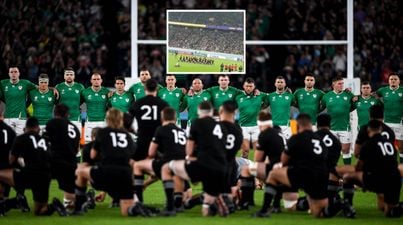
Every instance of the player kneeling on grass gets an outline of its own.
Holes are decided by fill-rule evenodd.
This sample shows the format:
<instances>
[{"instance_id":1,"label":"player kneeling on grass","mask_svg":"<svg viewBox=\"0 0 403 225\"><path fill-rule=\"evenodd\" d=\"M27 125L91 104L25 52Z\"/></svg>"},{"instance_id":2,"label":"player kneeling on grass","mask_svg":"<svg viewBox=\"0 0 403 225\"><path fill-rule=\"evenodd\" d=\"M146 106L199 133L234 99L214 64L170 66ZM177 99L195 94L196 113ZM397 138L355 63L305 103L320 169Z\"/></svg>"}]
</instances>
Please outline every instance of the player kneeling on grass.
<instances>
[{"instance_id":1,"label":"player kneeling on grass","mask_svg":"<svg viewBox=\"0 0 403 225\"><path fill-rule=\"evenodd\" d=\"M241 209L248 209L250 205L254 205L253 201L254 197L253 196L255 185L255 177L261 180L266 180L268 174L272 169L274 164L279 163L281 155L285 148L285 141L276 129L273 128L272 116L269 112L261 111L258 116L258 125L261 133L258 135L257 148L254 158L254 162L249 165L243 166L241 170L241 177L240 175L242 197L239 204ZM273 211L280 211L280 205L281 193L277 193L276 197L273 203ZM265 162L266 158L270 159L268 163Z\"/></svg>"},{"instance_id":2,"label":"player kneeling on grass","mask_svg":"<svg viewBox=\"0 0 403 225\"><path fill-rule=\"evenodd\" d=\"M44 139L39 134L40 130L38 120L32 116L26 121L26 125L23 134L17 137L11 150L10 157L10 164L12 165L18 163L21 168L0 170L0 182L3 182L17 189L31 189L33 194L34 204L34 211L35 215L50 215L57 211L60 216L66 216L67 214L63 204L56 198L53 199L52 204L48 204L49 190L51 178L49 147ZM5 214L9 209L10 202L16 200L12 199L2 201L0 199L0 216Z\"/></svg>"},{"instance_id":3,"label":"player kneeling on grass","mask_svg":"<svg viewBox=\"0 0 403 225\"><path fill-rule=\"evenodd\" d=\"M309 115L305 114L300 114L297 118L298 134L291 137L288 142L288 148L282 153L281 158L282 166L277 166L270 172L266 181L264 200L261 210L253 215L257 217L267 217L269 214L268 210L276 193L284 186L303 189L307 194L311 212L314 216L319 217L322 215L322 211L328 206L327 191L327 186L328 174L326 162L327 149L321 140L319 136L312 131L312 124Z\"/></svg>"},{"instance_id":4,"label":"player kneeling on grass","mask_svg":"<svg viewBox=\"0 0 403 225\"><path fill-rule=\"evenodd\" d=\"M123 113L113 108L107 111L106 119L107 127L99 130L94 143L91 153L91 158L95 159L98 155L102 155L98 165L90 166L79 165L76 171L76 196L75 211L78 215L84 210L85 202L87 201L86 194L87 183L90 181L93 187L96 189L105 191L114 198L120 199L121 214L127 217L129 208L133 205L132 175L131 158L134 153L134 146L133 141L129 133L124 130L123 125Z\"/></svg>"},{"instance_id":5,"label":"player kneeling on grass","mask_svg":"<svg viewBox=\"0 0 403 225\"><path fill-rule=\"evenodd\" d=\"M393 144L386 137L382 135L382 122L375 120L371 120L368 124L367 132L370 138L361 146L359 159L356 165L356 172L350 173L344 175L344 181L347 183L356 184L362 186L364 190L368 190L377 193L378 201L378 208L384 212L385 216L390 217L400 217L402 213L402 210L399 204L401 185L401 179L398 167L397 158L397 152Z\"/></svg>"},{"instance_id":6,"label":"player kneeling on grass","mask_svg":"<svg viewBox=\"0 0 403 225\"><path fill-rule=\"evenodd\" d=\"M164 164L172 160L178 160L185 159L186 132L176 125L176 113L174 109L170 107L166 107L161 111L162 126L158 127L150 144L147 159L139 161L134 164L134 178L135 176L134 184L136 195L143 199L144 178L144 174L147 174L161 178L161 169ZM178 199L182 199L182 193L174 194ZM182 201L180 201L174 206L178 208L178 207L182 206Z\"/></svg>"},{"instance_id":7,"label":"player kneeling on grass","mask_svg":"<svg viewBox=\"0 0 403 225\"><path fill-rule=\"evenodd\" d=\"M164 165L161 173L167 201L165 210L162 214L168 216L175 215L173 194L174 190L174 177L175 179L175 192L183 191L183 180L189 180L193 182L197 182L201 181L203 185L204 197L204 201L202 209L203 216L215 215L217 208L221 215L227 215L228 211L225 206L222 199L218 197L220 193L224 192L226 169L227 162L225 149L226 139L226 130L216 121L212 118L213 114L213 108L210 102L202 102L198 108L199 119L197 119L192 123L186 147L186 152L188 160L174 160ZM197 159L190 160L195 155Z\"/></svg>"}]
</instances>

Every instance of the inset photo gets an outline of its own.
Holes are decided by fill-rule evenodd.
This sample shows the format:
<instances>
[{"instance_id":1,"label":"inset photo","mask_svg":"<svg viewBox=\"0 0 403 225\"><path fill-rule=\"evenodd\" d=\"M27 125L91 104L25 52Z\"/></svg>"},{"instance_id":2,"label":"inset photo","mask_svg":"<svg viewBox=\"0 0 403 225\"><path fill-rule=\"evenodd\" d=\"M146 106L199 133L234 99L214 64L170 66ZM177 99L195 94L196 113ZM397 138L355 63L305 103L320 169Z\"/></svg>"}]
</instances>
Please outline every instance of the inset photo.
<instances>
[{"instance_id":1,"label":"inset photo","mask_svg":"<svg viewBox=\"0 0 403 225\"><path fill-rule=\"evenodd\" d=\"M245 10L167 10L167 33L168 37L167 48L167 73L186 74L245 74Z\"/></svg>"}]
</instances>

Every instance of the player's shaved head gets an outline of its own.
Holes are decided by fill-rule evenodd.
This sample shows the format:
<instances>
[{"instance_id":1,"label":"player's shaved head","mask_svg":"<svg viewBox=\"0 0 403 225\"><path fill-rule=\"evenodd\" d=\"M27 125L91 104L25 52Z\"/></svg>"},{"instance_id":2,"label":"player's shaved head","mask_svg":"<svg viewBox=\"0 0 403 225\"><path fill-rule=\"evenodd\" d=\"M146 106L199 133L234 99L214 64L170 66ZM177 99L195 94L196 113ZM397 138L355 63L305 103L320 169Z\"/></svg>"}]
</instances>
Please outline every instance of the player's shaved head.
<instances>
[{"instance_id":1,"label":"player's shaved head","mask_svg":"<svg viewBox=\"0 0 403 225\"><path fill-rule=\"evenodd\" d=\"M199 117L212 116L213 116L213 108L212 104L208 101L203 101L203 102L199 104L198 109L198 113Z\"/></svg>"},{"instance_id":2,"label":"player's shaved head","mask_svg":"<svg viewBox=\"0 0 403 225\"><path fill-rule=\"evenodd\" d=\"M157 90L158 84L156 80L154 79L148 79L145 83L145 90L149 92L155 92Z\"/></svg>"},{"instance_id":3,"label":"player's shaved head","mask_svg":"<svg viewBox=\"0 0 403 225\"><path fill-rule=\"evenodd\" d=\"M163 121L176 121L176 113L175 109L174 109L171 107L165 107L161 112L161 117Z\"/></svg>"},{"instance_id":4,"label":"player's shaved head","mask_svg":"<svg viewBox=\"0 0 403 225\"><path fill-rule=\"evenodd\" d=\"M221 107L222 107L223 111L226 113L235 113L235 112L237 108L238 107L236 102L231 100L228 100L223 103Z\"/></svg>"},{"instance_id":5,"label":"player's shaved head","mask_svg":"<svg viewBox=\"0 0 403 225\"><path fill-rule=\"evenodd\" d=\"M331 117L330 115L326 113L322 113L317 116L317 126L320 127L330 127L331 123Z\"/></svg>"},{"instance_id":6,"label":"player's shaved head","mask_svg":"<svg viewBox=\"0 0 403 225\"><path fill-rule=\"evenodd\" d=\"M311 118L308 114L302 113L298 115L297 120L298 131L301 132L305 130L310 130L312 129L312 125Z\"/></svg>"},{"instance_id":7,"label":"player's shaved head","mask_svg":"<svg viewBox=\"0 0 403 225\"><path fill-rule=\"evenodd\" d=\"M68 118L69 114L69 108L64 104L59 104L55 106L54 111L55 117Z\"/></svg>"},{"instance_id":8,"label":"player's shaved head","mask_svg":"<svg viewBox=\"0 0 403 225\"><path fill-rule=\"evenodd\" d=\"M382 131L382 122L378 120L370 120L368 123L368 132L375 134L377 133L381 133ZM371 136L370 134L369 136Z\"/></svg>"},{"instance_id":9,"label":"player's shaved head","mask_svg":"<svg viewBox=\"0 0 403 225\"><path fill-rule=\"evenodd\" d=\"M29 118L28 118L25 125L24 132L32 132L32 131L36 133L39 133L40 129L39 126L39 122L37 118L35 117L31 117Z\"/></svg>"},{"instance_id":10,"label":"player's shaved head","mask_svg":"<svg viewBox=\"0 0 403 225\"><path fill-rule=\"evenodd\" d=\"M374 105L369 108L369 115L370 119L372 119L383 120L384 116L384 110L382 106L380 105Z\"/></svg>"}]
</instances>

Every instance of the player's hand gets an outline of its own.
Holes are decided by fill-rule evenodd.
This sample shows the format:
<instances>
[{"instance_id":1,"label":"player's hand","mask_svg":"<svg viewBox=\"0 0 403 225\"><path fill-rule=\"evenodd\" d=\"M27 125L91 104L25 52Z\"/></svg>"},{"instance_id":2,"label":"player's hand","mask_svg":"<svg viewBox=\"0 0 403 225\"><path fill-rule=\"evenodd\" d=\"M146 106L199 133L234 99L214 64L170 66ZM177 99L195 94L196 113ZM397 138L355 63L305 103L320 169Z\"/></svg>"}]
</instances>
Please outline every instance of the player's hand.
<instances>
[{"instance_id":1,"label":"player's hand","mask_svg":"<svg viewBox=\"0 0 403 225\"><path fill-rule=\"evenodd\" d=\"M187 91L185 88L181 88L183 94L186 95Z\"/></svg>"},{"instance_id":2,"label":"player's hand","mask_svg":"<svg viewBox=\"0 0 403 225\"><path fill-rule=\"evenodd\" d=\"M115 91L109 91L107 96L109 97L107 98L111 98L113 96L114 92Z\"/></svg>"},{"instance_id":3,"label":"player's hand","mask_svg":"<svg viewBox=\"0 0 403 225\"><path fill-rule=\"evenodd\" d=\"M351 93L352 92L352 88L350 87L347 88L346 87L344 91L348 93Z\"/></svg>"},{"instance_id":4,"label":"player's hand","mask_svg":"<svg viewBox=\"0 0 403 225\"><path fill-rule=\"evenodd\" d=\"M103 202L105 200L106 194L105 192L100 192L95 198L96 202Z\"/></svg>"},{"instance_id":5,"label":"player's hand","mask_svg":"<svg viewBox=\"0 0 403 225\"><path fill-rule=\"evenodd\" d=\"M56 99L59 99L59 93L57 89L56 88L52 88L53 90L53 94L55 95Z\"/></svg>"},{"instance_id":6,"label":"player's hand","mask_svg":"<svg viewBox=\"0 0 403 225\"><path fill-rule=\"evenodd\" d=\"M372 92L371 95L377 99L381 98L380 97L376 92Z\"/></svg>"},{"instance_id":7,"label":"player's hand","mask_svg":"<svg viewBox=\"0 0 403 225\"><path fill-rule=\"evenodd\" d=\"M288 86L285 90L285 92L292 94L293 92L292 91Z\"/></svg>"},{"instance_id":8,"label":"player's hand","mask_svg":"<svg viewBox=\"0 0 403 225\"><path fill-rule=\"evenodd\" d=\"M358 96L354 96L352 99L353 103L354 102L358 101Z\"/></svg>"},{"instance_id":9,"label":"player's hand","mask_svg":"<svg viewBox=\"0 0 403 225\"><path fill-rule=\"evenodd\" d=\"M260 94L260 90L256 88L255 90L254 88L254 96L259 96Z\"/></svg>"},{"instance_id":10,"label":"player's hand","mask_svg":"<svg viewBox=\"0 0 403 225\"><path fill-rule=\"evenodd\" d=\"M273 165L273 171L275 169L279 169L283 167L283 164L280 162Z\"/></svg>"},{"instance_id":11,"label":"player's hand","mask_svg":"<svg viewBox=\"0 0 403 225\"><path fill-rule=\"evenodd\" d=\"M191 89L189 89L188 93L187 91L188 96L193 96L194 94L193 90Z\"/></svg>"}]
</instances>

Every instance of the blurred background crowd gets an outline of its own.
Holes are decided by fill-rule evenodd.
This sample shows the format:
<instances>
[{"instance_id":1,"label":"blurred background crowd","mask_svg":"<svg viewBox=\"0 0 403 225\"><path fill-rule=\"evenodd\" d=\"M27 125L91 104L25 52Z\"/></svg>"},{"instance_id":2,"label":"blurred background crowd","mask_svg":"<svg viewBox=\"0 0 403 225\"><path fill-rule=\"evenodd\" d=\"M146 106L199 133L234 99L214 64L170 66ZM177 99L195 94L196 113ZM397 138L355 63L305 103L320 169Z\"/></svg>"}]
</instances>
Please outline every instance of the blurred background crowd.
<instances>
[{"instance_id":1,"label":"blurred background crowd","mask_svg":"<svg viewBox=\"0 0 403 225\"><path fill-rule=\"evenodd\" d=\"M62 70L68 66L75 67L77 80L87 85L92 72L97 71L104 75L105 85L111 85L114 77L118 75L131 76L130 59L130 0L40 0L36 1L22 0L7 0L0 2L0 76L2 80L8 77L8 66L18 65L24 78L36 82L39 73L48 73L53 85L63 80ZM347 40L347 17L346 0L234 0L180 0L156 1L138 0L138 39L166 40L166 9L246 9L247 40ZM354 5L354 76L370 81L375 87L385 84L388 72L395 71L403 75L403 13L403 2L398 0L355 0ZM328 90L331 78L338 74L346 76L346 46L257 46L247 46L247 75L258 80L259 88L266 91L273 90L272 80L279 75L285 76L291 88L302 86L303 76L308 72L314 73L322 89ZM165 72L166 46L156 45L139 45L138 60L139 68L147 66L154 77L162 82ZM216 81L213 75L203 77L206 86L214 85ZM239 86L244 76L234 75L232 81L234 86ZM181 79L184 85L188 85L194 74Z\"/></svg>"}]
</instances>

